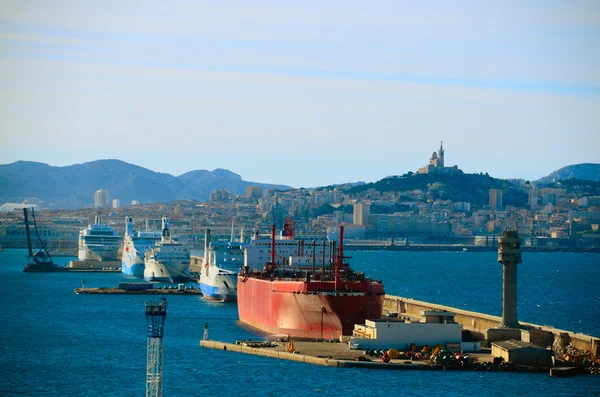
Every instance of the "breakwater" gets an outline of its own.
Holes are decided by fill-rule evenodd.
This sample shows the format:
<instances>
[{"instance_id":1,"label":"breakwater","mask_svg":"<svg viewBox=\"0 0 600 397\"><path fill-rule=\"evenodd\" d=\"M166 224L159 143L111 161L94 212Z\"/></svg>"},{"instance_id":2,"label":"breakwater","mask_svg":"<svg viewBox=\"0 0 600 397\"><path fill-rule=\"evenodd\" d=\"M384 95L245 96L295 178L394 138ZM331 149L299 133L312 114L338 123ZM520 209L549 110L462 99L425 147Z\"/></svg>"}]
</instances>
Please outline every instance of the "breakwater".
<instances>
[{"instance_id":1,"label":"breakwater","mask_svg":"<svg viewBox=\"0 0 600 397\"><path fill-rule=\"evenodd\" d=\"M455 321L463 325L464 329L468 331L478 339L482 340L487 339L486 331L490 328L498 328L501 323L501 317L465 310L443 305L392 295L385 295L383 311L389 314L419 316L422 310L442 310L456 313ZM570 344L579 350L590 351L596 355L600 355L600 341L599 337L558 329L550 326L534 324L520 321L523 328L521 336L524 341L531 342L543 346L553 345L557 339L564 345Z\"/></svg>"}]
</instances>

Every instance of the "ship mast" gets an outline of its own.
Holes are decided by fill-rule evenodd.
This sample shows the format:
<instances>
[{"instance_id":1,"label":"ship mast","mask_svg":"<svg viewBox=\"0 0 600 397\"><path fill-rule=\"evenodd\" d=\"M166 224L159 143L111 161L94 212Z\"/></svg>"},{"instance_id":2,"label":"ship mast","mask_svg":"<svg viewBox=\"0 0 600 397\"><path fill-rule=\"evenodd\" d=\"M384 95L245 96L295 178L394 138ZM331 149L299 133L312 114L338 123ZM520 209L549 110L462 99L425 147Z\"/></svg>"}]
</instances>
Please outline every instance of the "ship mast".
<instances>
[{"instance_id":1,"label":"ship mast","mask_svg":"<svg viewBox=\"0 0 600 397\"><path fill-rule=\"evenodd\" d=\"M340 268L342 267L343 255L343 242L344 226L340 224L339 231L339 241L338 254L336 258L335 265L335 273L334 290L337 291L341 285L342 281L340 275Z\"/></svg>"},{"instance_id":2,"label":"ship mast","mask_svg":"<svg viewBox=\"0 0 600 397\"><path fill-rule=\"evenodd\" d=\"M276 250L275 247L276 246L275 241L276 226L273 223L272 228L272 233L271 240L272 238L271 257L271 261L272 265L275 265Z\"/></svg>"}]
</instances>

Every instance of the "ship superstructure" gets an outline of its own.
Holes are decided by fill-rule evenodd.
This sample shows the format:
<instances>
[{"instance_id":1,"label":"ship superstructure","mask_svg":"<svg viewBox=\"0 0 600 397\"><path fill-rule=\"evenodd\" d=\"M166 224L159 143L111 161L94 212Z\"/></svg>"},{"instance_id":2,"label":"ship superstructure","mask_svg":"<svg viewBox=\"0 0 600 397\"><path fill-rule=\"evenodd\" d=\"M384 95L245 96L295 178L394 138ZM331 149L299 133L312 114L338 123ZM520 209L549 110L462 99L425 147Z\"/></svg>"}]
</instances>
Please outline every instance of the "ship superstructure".
<instances>
[{"instance_id":1,"label":"ship superstructure","mask_svg":"<svg viewBox=\"0 0 600 397\"><path fill-rule=\"evenodd\" d=\"M188 281L190 277L189 271L190 263L190 253L188 248L181 243L175 241L172 237L169 221L167 217L162 217L162 223L161 240L156 243L150 250L146 251L144 259L145 268L144 271L144 279L151 281L170 282Z\"/></svg>"},{"instance_id":2,"label":"ship superstructure","mask_svg":"<svg viewBox=\"0 0 600 397\"><path fill-rule=\"evenodd\" d=\"M126 216L124 241L122 255L122 264L121 269L123 274L139 277L144 277L144 258L145 252L152 248L157 242L161 240L161 232L157 230L149 230L148 218L146 221L146 231L139 230L134 232L132 218Z\"/></svg>"},{"instance_id":3,"label":"ship superstructure","mask_svg":"<svg viewBox=\"0 0 600 397\"><path fill-rule=\"evenodd\" d=\"M309 245L315 249L306 251L304 242L300 240L294 244L299 251L297 256L286 259L276 251L282 244L276 244L275 228L273 225L270 255L270 259L261 269L247 262L238 277L238 311L241 322L268 333L304 338L336 338L343 335L351 335L355 324L364 324L366 319L381 319L384 290L382 282L367 278L363 273L353 271L349 266L343 254L343 227L340 227L339 244L338 251L331 263L327 264L326 250L321 251L322 260L319 267L317 263L317 243ZM335 252L335 243L331 243L330 248ZM246 250L249 262L248 250L253 249L251 244Z\"/></svg>"},{"instance_id":4,"label":"ship superstructure","mask_svg":"<svg viewBox=\"0 0 600 397\"><path fill-rule=\"evenodd\" d=\"M81 261L118 261L118 252L121 241L118 231L114 230L110 225L102 223L100 216L96 216L94 224L89 224L87 228L81 230L79 235L78 252L78 259Z\"/></svg>"}]
</instances>

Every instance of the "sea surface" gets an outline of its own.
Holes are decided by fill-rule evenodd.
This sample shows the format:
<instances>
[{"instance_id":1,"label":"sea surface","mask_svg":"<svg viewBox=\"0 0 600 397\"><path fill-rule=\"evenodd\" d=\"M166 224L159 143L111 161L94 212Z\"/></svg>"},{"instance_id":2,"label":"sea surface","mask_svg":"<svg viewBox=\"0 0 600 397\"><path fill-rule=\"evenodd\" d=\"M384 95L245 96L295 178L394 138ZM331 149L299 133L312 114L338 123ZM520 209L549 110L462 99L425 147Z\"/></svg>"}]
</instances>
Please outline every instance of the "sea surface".
<instances>
[{"instance_id":1,"label":"sea surface","mask_svg":"<svg viewBox=\"0 0 600 397\"><path fill-rule=\"evenodd\" d=\"M73 290L86 278L86 287L112 287L124 280L134 280L121 274L83 273L23 273L26 250L4 250L0 255L0 294L2 306L0 317L0 396L145 396L146 342L145 301L158 300L158 295L76 295ZM199 348L204 323L209 322L209 338L229 342L260 337L239 325L236 304L212 303L193 296L169 296L164 342L164 396L377 396L406 395L441 396L600 396L600 376L583 375L562 379L543 374L438 371L396 371L330 368L249 355ZM349 252L352 267L384 282L387 293L497 315L501 314L502 269L494 252L370 252ZM546 253L525 253L518 269L518 316L520 320L600 336L600 254ZM72 258L57 258L65 264Z\"/></svg>"}]
</instances>

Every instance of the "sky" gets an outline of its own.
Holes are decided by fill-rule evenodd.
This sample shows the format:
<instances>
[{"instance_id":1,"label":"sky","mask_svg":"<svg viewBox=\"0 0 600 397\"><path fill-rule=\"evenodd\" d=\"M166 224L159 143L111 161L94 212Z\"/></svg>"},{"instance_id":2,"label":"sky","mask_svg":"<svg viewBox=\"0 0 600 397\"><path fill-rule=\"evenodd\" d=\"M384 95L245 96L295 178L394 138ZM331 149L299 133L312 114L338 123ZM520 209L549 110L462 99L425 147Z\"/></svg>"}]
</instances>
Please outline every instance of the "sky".
<instances>
[{"instance_id":1,"label":"sky","mask_svg":"<svg viewBox=\"0 0 600 397\"><path fill-rule=\"evenodd\" d=\"M372 182L391 175L401 175L424 166L443 139L446 166L456 165L466 173L485 172L497 178L538 179L563 166L587 162L600 163L600 1L594 1L302 1L60 1L1 1L0 6L0 165L25 160L62 166L102 159L118 159L156 171L178 176L191 170L225 168L250 181L308 187L360 181Z\"/></svg>"}]
</instances>

